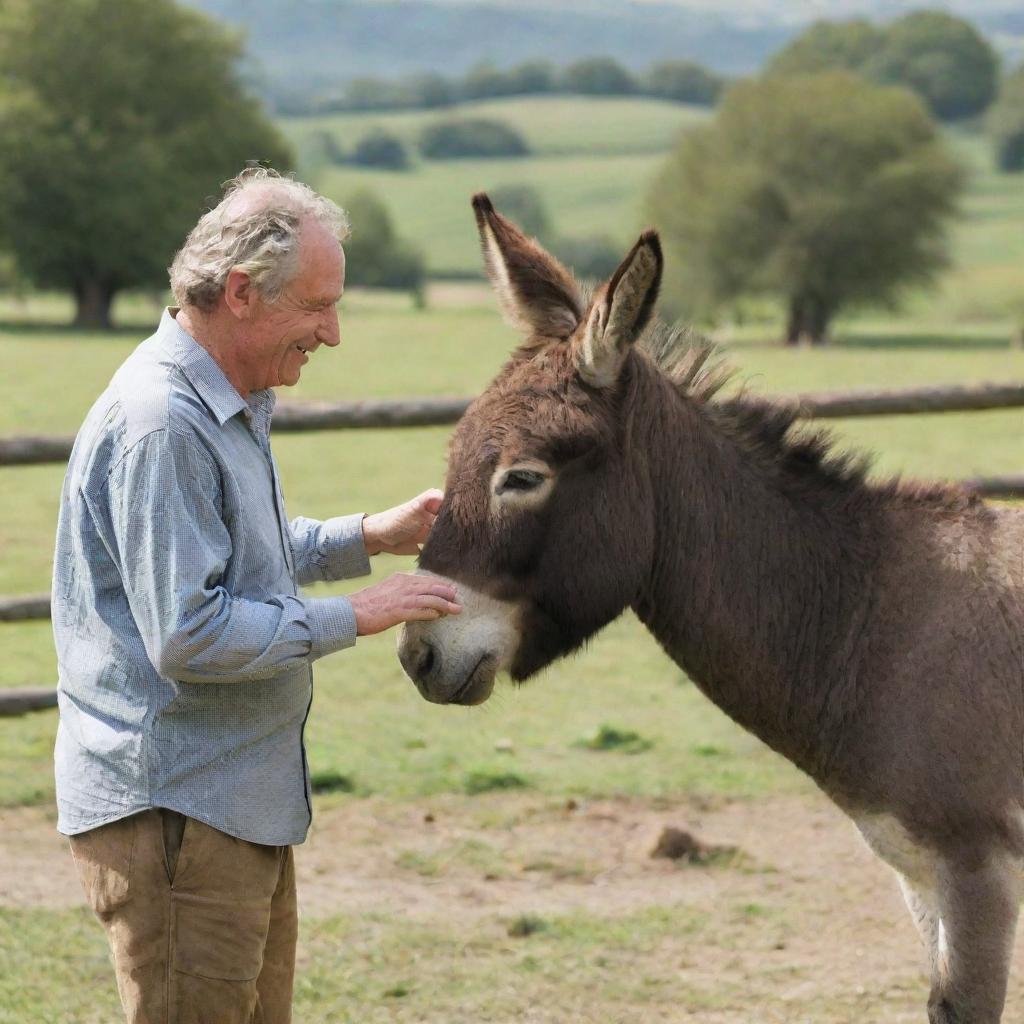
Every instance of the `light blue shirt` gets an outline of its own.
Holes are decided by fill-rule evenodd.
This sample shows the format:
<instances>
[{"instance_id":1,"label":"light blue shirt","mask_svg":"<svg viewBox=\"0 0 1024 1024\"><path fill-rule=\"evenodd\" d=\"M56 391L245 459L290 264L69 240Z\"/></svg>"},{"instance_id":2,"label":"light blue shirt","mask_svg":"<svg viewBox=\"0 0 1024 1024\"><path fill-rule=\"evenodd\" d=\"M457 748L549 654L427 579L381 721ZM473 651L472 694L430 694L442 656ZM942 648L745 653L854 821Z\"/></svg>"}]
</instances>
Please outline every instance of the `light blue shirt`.
<instances>
[{"instance_id":1,"label":"light blue shirt","mask_svg":"<svg viewBox=\"0 0 1024 1024\"><path fill-rule=\"evenodd\" d=\"M302 518L288 521L268 435L275 396L270 391L254 392L246 403L211 357L166 311L155 334L133 352L94 405L76 439L62 491L52 592L53 626L58 658L60 719L55 754L59 831L73 835L152 807L168 807L249 841L276 846L304 840L311 818L309 777L302 734L312 698L311 662L355 643L357 623L346 597L305 598L297 585L363 575L370 570L358 514L320 522Z\"/></svg>"}]
</instances>

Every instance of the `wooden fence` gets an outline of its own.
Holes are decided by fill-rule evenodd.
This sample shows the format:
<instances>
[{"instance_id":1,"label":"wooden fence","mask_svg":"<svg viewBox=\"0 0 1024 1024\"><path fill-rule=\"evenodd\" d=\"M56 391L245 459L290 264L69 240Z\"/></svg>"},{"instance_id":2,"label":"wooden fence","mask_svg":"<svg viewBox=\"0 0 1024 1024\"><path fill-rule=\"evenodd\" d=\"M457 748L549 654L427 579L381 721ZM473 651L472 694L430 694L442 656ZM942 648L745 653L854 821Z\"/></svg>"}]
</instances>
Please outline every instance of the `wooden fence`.
<instances>
[{"instance_id":1,"label":"wooden fence","mask_svg":"<svg viewBox=\"0 0 1024 1024\"><path fill-rule=\"evenodd\" d=\"M1024 384L988 384L867 391L808 393L792 396L779 396L779 400L795 403L802 418L819 419L987 410L1024 407ZM458 420L472 400L467 398L424 398L408 400L378 400L343 403L313 403L298 405L283 403L275 411L273 425L274 433L344 429L414 427L452 424ZM73 437L38 436L0 438L0 467L66 462L72 450ZM52 686L0 690L0 717L56 706L56 691ZM0 598L0 623L45 619L50 617L50 599L48 593L15 598ZM962 480L964 486L988 498L1024 498L1024 474Z\"/></svg>"}]
</instances>

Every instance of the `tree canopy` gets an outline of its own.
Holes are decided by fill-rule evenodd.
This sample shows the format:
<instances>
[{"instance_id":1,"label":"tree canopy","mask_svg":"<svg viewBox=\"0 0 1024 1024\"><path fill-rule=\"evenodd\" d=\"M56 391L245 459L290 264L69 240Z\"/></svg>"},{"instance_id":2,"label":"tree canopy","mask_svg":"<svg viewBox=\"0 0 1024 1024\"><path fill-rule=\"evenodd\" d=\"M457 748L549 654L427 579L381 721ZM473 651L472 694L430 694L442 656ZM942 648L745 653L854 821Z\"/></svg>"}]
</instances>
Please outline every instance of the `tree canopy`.
<instances>
[{"instance_id":1,"label":"tree canopy","mask_svg":"<svg viewBox=\"0 0 1024 1024\"><path fill-rule=\"evenodd\" d=\"M779 297L787 308L787 341L824 342L833 316L850 305L892 303L906 285L927 281L946 263L945 226L963 181L960 167L946 152L941 135L919 100L905 90L875 86L848 72L831 72L814 75L768 77L739 84L726 93L713 122L684 134L656 181L648 202L652 219L661 227L670 256L668 296L682 301L690 314L707 313L741 296L760 294Z\"/></svg>"},{"instance_id":2,"label":"tree canopy","mask_svg":"<svg viewBox=\"0 0 1024 1024\"><path fill-rule=\"evenodd\" d=\"M23 272L35 285L73 291L78 303L77 323L106 327L113 295L126 287L165 287L167 263L220 184L252 160L266 160L283 169L292 163L289 148L242 86L237 71L241 50L239 39L205 16L180 7L171 0L5 0L0 10L0 153L0 230Z\"/></svg>"},{"instance_id":3,"label":"tree canopy","mask_svg":"<svg viewBox=\"0 0 1024 1024\"><path fill-rule=\"evenodd\" d=\"M993 48L968 21L940 11L917 11L880 27L862 19L840 22L817 21L776 54L768 68L770 74L797 74L844 69L854 71L880 84L902 85L916 92L940 120L953 120L972 116L984 110L991 103L998 84L998 58Z\"/></svg>"},{"instance_id":4,"label":"tree canopy","mask_svg":"<svg viewBox=\"0 0 1024 1024\"><path fill-rule=\"evenodd\" d=\"M989 112L988 127L995 143L997 164L1000 170L1011 172L1024 171L1024 64L1003 80L997 100Z\"/></svg>"}]
</instances>

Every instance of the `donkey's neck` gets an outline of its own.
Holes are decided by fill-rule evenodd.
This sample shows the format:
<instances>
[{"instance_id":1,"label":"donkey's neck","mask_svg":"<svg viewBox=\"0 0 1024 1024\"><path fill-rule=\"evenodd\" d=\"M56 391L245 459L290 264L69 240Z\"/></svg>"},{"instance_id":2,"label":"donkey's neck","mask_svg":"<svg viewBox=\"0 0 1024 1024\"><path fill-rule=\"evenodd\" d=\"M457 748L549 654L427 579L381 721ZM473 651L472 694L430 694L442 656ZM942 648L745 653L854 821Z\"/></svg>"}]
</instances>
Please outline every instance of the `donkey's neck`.
<instances>
[{"instance_id":1,"label":"donkey's neck","mask_svg":"<svg viewBox=\"0 0 1024 1024\"><path fill-rule=\"evenodd\" d=\"M730 716L827 787L830 763L841 747L842 722L859 703L859 676L879 545L883 542L874 513L874 503L830 487L824 478L820 496L812 486L796 496L792 480L728 431L695 401L680 399L661 375L649 365L637 368L634 399L638 403L632 433L641 471L651 486L656 537L648 585L635 606L636 612L673 659L684 668L697 685Z\"/></svg>"}]
</instances>

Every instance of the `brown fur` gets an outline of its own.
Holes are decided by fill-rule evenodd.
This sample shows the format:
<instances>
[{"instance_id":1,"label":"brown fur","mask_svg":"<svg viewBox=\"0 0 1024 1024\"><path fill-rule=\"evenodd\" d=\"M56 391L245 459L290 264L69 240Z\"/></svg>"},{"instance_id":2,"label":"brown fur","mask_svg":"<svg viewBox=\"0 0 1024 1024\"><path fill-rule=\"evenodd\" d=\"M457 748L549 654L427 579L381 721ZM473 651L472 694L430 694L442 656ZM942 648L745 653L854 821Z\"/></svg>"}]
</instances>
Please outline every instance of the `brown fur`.
<instances>
[{"instance_id":1,"label":"brown fur","mask_svg":"<svg viewBox=\"0 0 1024 1024\"><path fill-rule=\"evenodd\" d=\"M656 324L628 349L612 386L592 387L580 377L581 335L591 315L566 271L478 200L477 217L495 227L522 303L538 302L530 337L465 415L452 440L446 499L421 561L423 567L522 607L522 639L510 669L521 680L579 645L630 606L668 653L725 712L805 771L858 822L877 814L893 818L939 866L935 900L950 947L944 961L935 954L929 1019L940 1024L993 1024L1000 1018L1008 959L1002 952L1015 921L1014 876L1024 843L1024 513L991 507L959 489L933 484L869 481L866 460L837 453L826 434L797 426L797 408L740 397L716 398L725 378L710 346ZM556 487L541 507L503 518L491 513L489 483L496 468L528 456L555 469ZM563 336L542 328L574 316L576 329ZM613 303L617 277L590 302ZM551 307L557 292L569 296L560 313ZM539 259L537 284L526 280Z\"/></svg>"}]
</instances>

